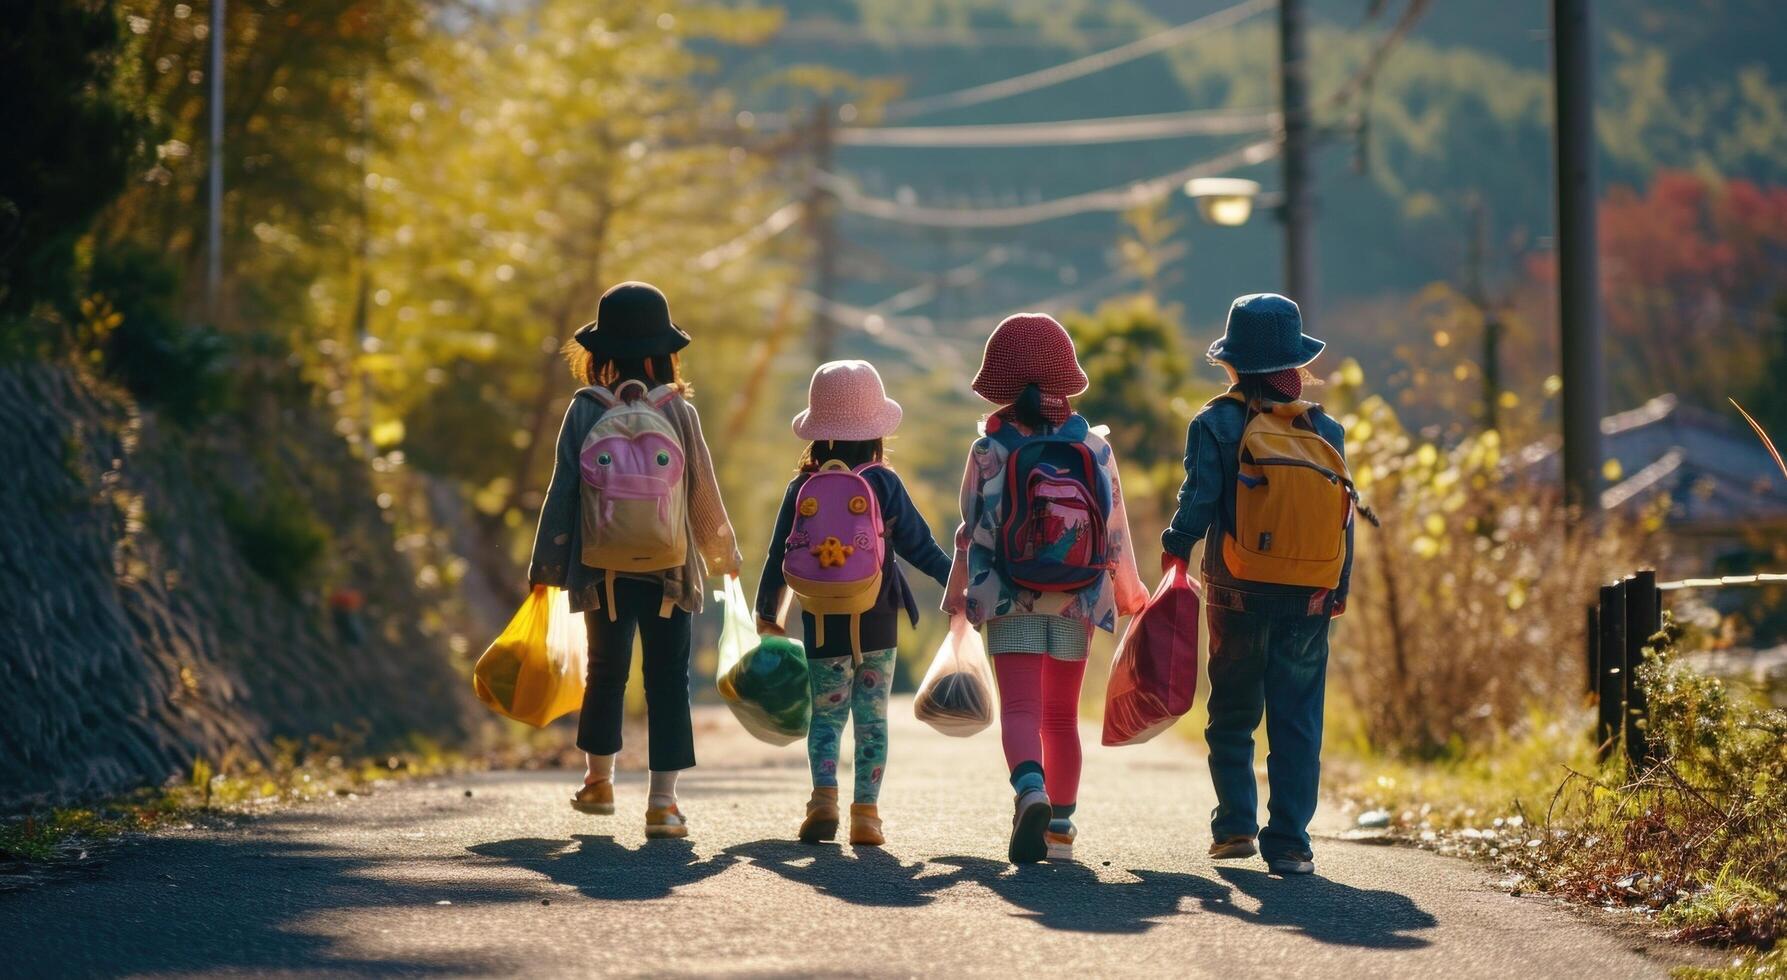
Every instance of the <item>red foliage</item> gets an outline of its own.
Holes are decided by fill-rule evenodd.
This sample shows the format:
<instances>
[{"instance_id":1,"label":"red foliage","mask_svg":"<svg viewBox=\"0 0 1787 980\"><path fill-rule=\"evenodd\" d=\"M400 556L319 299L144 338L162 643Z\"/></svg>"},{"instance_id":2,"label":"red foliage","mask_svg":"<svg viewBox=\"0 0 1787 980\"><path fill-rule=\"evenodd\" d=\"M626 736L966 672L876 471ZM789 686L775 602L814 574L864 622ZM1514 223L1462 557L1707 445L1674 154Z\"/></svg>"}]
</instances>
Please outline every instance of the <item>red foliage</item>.
<instances>
[{"instance_id":1,"label":"red foliage","mask_svg":"<svg viewBox=\"0 0 1787 980\"><path fill-rule=\"evenodd\" d=\"M1604 321L1610 335L1611 379L1621 402L1629 403L1668 391L1713 404L1732 392L1748 390L1761 366L1762 338L1779 327L1772 307L1787 285L1787 186L1761 186L1746 180L1723 180L1687 171L1658 171L1646 191L1614 186L1601 201L1599 223ZM1555 259L1548 257L1532 262L1528 272L1537 284L1556 285Z\"/></svg>"}]
</instances>

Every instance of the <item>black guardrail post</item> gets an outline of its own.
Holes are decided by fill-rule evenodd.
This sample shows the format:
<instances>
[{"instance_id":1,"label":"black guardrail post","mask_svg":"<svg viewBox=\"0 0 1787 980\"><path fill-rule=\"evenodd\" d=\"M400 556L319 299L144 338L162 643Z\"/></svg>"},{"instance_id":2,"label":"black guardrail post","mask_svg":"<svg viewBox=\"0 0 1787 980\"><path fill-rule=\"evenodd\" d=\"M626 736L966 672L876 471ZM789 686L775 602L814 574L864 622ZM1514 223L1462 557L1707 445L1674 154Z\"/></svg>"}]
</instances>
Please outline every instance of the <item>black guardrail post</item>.
<instances>
[{"instance_id":1,"label":"black guardrail post","mask_svg":"<svg viewBox=\"0 0 1787 980\"><path fill-rule=\"evenodd\" d=\"M1628 760L1635 767L1642 767L1648 759L1648 701L1638 669L1643 662L1644 650L1650 639L1661 628L1660 599L1655 570L1644 569L1625 580L1625 613L1624 672L1626 679L1626 706L1624 720L1624 735Z\"/></svg>"},{"instance_id":2,"label":"black guardrail post","mask_svg":"<svg viewBox=\"0 0 1787 980\"><path fill-rule=\"evenodd\" d=\"M1625 585L1623 581L1601 587L1599 609L1597 690L1598 694L1598 716L1596 734L1600 760L1605 762L1623 734L1626 693L1626 676L1622 652L1625 648L1626 617L1625 610Z\"/></svg>"}]
</instances>

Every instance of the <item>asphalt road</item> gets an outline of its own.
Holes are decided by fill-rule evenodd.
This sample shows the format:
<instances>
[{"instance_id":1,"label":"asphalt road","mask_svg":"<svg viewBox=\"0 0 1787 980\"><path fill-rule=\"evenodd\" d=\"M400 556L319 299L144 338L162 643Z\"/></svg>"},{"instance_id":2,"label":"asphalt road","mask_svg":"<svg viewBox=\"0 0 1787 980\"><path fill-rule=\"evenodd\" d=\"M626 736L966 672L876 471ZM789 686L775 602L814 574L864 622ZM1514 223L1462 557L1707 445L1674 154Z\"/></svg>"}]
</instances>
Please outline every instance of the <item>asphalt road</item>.
<instances>
[{"instance_id":1,"label":"asphalt road","mask_svg":"<svg viewBox=\"0 0 1787 980\"><path fill-rule=\"evenodd\" d=\"M643 841L643 779L622 775L617 817L583 817L564 804L576 777L560 772L497 773L422 783L285 810L232 829L172 832L123 847L97 876L0 897L0 975L93 975L960 976L1425 977L1662 976L1681 954L1540 899L1500 893L1478 867L1425 852L1318 838L1316 877L1276 879L1257 860L1216 864L1204 858L1211 795L1198 746L1169 734L1142 748L1102 749L1089 730L1078 864L1012 867L1003 860L1010 805L996 734L949 740L912 721L908 703L898 703L883 807L890 843L883 849L799 845L792 840L808 790L801 745L776 750L748 740L721 709L699 715L698 747L705 764L684 778L683 802L694 832L689 842Z\"/></svg>"}]
</instances>

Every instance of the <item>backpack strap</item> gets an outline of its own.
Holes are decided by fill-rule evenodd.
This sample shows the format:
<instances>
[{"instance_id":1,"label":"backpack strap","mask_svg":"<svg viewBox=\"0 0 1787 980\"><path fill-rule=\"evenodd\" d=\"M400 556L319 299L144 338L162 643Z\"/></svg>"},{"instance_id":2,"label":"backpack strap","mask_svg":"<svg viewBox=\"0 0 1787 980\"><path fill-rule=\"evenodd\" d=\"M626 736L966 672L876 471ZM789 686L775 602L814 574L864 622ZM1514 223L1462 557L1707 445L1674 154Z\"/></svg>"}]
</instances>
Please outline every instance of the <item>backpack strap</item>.
<instances>
[{"instance_id":1,"label":"backpack strap","mask_svg":"<svg viewBox=\"0 0 1787 980\"><path fill-rule=\"evenodd\" d=\"M605 410L621 404L620 398L612 391L605 386L597 385L590 385L578 390L575 397L586 397L594 401Z\"/></svg>"}]
</instances>

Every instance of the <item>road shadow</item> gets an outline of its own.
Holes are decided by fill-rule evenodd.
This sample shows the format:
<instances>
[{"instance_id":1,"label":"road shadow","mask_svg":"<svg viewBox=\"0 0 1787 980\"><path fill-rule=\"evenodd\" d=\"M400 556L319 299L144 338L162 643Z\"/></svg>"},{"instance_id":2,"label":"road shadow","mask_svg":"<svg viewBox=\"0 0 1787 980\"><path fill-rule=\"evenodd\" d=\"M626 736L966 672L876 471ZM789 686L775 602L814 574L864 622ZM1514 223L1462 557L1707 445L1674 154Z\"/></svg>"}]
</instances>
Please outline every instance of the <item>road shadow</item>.
<instances>
[{"instance_id":1,"label":"road shadow","mask_svg":"<svg viewBox=\"0 0 1787 980\"><path fill-rule=\"evenodd\" d=\"M961 881L959 872L924 874L928 866L925 862L904 863L880 847L841 847L834 844L806 844L778 839L765 839L731 847L722 853L750 861L754 864L822 894L853 904L901 908L918 907L932 903L937 893Z\"/></svg>"},{"instance_id":2,"label":"road shadow","mask_svg":"<svg viewBox=\"0 0 1787 980\"><path fill-rule=\"evenodd\" d=\"M968 880L976 881L1022 911L1018 914L1050 929L1113 934L1133 934L1149 931L1163 919L1184 913L1182 901L1189 897L1209 904L1229 896L1230 888L1202 876L1179 872L1134 871L1137 882L1106 882L1084 865L1074 862L1019 865L972 856L949 856L935 859L935 863L957 867Z\"/></svg>"},{"instance_id":3,"label":"road shadow","mask_svg":"<svg viewBox=\"0 0 1787 980\"><path fill-rule=\"evenodd\" d=\"M399 909L459 922L470 908L538 901L536 888L453 878L451 861L366 855L365 851L292 839L292 829L315 815L293 814L257 820L254 839L235 834L146 838L116 852L102 872L74 884L56 884L0 896L0 933L5 965L0 974L19 977L225 974L229 975L482 976L512 973L518 966L500 947L422 954L413 949L382 955L365 951L351 931L339 936L333 927L373 911ZM429 865L439 870L420 879L389 872Z\"/></svg>"},{"instance_id":4,"label":"road shadow","mask_svg":"<svg viewBox=\"0 0 1787 980\"><path fill-rule=\"evenodd\" d=\"M1290 929L1323 943L1379 949L1410 950L1430 945L1429 940L1410 933L1436 927L1438 921L1406 895L1386 890L1356 888L1318 875L1279 877L1254 869L1223 867L1217 872L1226 882L1258 903L1258 910L1250 912L1227 900L1206 902L1204 909L1255 924Z\"/></svg>"},{"instance_id":5,"label":"road shadow","mask_svg":"<svg viewBox=\"0 0 1787 980\"><path fill-rule=\"evenodd\" d=\"M569 839L520 838L471 846L467 851L545 875L555 883L574 887L589 899L637 901L668 898L676 888L702 881L727 869L736 859L723 853L702 861L688 840L647 840L637 850L624 847L612 837L580 834Z\"/></svg>"}]
</instances>

